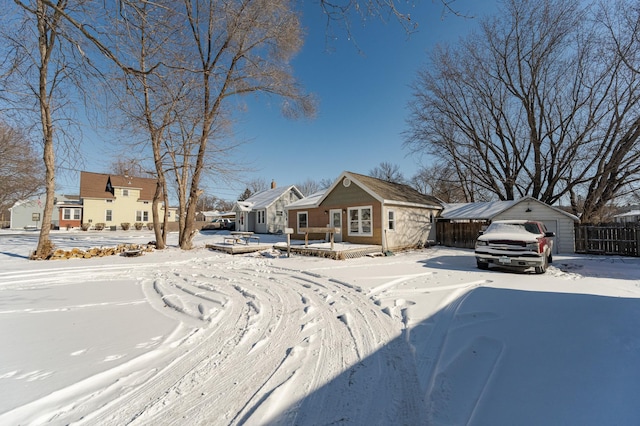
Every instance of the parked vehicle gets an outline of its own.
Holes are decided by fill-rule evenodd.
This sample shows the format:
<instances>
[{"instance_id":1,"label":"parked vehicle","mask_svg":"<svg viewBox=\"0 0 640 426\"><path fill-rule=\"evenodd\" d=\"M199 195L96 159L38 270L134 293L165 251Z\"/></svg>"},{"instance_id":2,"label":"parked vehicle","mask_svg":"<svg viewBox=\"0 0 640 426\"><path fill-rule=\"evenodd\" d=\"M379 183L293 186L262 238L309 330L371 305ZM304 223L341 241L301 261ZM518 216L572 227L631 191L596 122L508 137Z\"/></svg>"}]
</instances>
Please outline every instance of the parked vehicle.
<instances>
[{"instance_id":1,"label":"parked vehicle","mask_svg":"<svg viewBox=\"0 0 640 426\"><path fill-rule=\"evenodd\" d=\"M554 233L548 231L542 222L526 220L507 220L503 221L494 221L477 239L475 247L475 253L478 269L488 269L490 264L521 269L535 268L535 272L541 274L547 271L548 264L552 262L552 254Z\"/></svg>"},{"instance_id":2,"label":"parked vehicle","mask_svg":"<svg viewBox=\"0 0 640 426\"><path fill-rule=\"evenodd\" d=\"M209 223L205 225L202 229L207 230L219 230L217 229L234 230L235 228L235 221L225 218L216 218Z\"/></svg>"}]
</instances>

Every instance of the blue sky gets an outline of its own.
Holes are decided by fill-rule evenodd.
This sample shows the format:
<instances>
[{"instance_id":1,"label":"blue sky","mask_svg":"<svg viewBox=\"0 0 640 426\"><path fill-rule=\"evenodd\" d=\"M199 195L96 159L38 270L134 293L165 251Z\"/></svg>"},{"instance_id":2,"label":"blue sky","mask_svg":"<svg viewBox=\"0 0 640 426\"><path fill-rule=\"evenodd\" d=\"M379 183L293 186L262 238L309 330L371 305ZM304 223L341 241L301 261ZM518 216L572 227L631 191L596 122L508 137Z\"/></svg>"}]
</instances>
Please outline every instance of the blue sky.
<instances>
[{"instance_id":1,"label":"blue sky","mask_svg":"<svg viewBox=\"0 0 640 426\"><path fill-rule=\"evenodd\" d=\"M370 19L364 24L357 20L353 21L354 40L349 40L343 30L335 28L336 39L327 40L326 19L316 1L303 3L303 24L307 32L304 46L293 62L294 72L308 92L313 92L319 101L316 119L287 120L280 115L279 100L263 97L246 99L248 109L241 116L235 128L236 138L247 142L236 151L237 158L250 164L252 171L237 177L243 180L262 179L268 183L273 179L281 186L299 183L307 180L334 179L344 170L367 174L383 161L399 165L405 177L409 178L418 170L420 158L403 149L402 132L406 130L407 104L411 97L410 85L414 80L418 69L427 64L429 50L439 42L454 42L477 25L478 19L466 19L449 14L444 16L442 3L438 0L418 0L411 11L411 18L419 23L418 31L408 35L393 17L387 23ZM498 4L497 0L458 0L453 5L461 12L478 17L493 12ZM214 181L203 184L206 194L234 201L246 186L240 182L231 185ZM111 161L106 155L87 159L85 170L104 172ZM64 179L57 179L62 193L76 193L79 183L72 172ZM92 144L108 146L110 141L94 134Z\"/></svg>"}]
</instances>

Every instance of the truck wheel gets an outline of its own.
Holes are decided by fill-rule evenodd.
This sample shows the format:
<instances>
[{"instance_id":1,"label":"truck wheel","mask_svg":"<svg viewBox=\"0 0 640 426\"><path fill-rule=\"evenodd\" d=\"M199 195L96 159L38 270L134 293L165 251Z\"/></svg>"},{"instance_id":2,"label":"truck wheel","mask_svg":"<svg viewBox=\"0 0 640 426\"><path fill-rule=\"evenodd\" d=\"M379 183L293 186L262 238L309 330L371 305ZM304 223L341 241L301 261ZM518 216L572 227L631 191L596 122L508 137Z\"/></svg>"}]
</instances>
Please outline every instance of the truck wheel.
<instances>
[{"instance_id":1,"label":"truck wheel","mask_svg":"<svg viewBox=\"0 0 640 426\"><path fill-rule=\"evenodd\" d=\"M543 264L540 266L536 266L535 268L535 272L538 274L543 274L546 272L548 265L548 257L545 255L543 258Z\"/></svg>"},{"instance_id":2,"label":"truck wheel","mask_svg":"<svg viewBox=\"0 0 640 426\"><path fill-rule=\"evenodd\" d=\"M488 263L483 262L479 261L477 261L477 265L478 269L485 270L489 269L489 267Z\"/></svg>"}]
</instances>

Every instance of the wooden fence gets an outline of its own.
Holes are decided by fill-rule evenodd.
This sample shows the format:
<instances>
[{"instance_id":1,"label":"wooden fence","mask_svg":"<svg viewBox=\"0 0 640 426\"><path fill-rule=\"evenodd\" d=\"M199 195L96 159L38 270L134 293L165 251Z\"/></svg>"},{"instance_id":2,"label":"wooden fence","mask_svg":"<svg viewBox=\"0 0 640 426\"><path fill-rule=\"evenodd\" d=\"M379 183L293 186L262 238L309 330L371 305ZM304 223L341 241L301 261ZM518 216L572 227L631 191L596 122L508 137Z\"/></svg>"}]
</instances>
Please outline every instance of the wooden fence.
<instances>
[{"instance_id":1,"label":"wooden fence","mask_svg":"<svg viewBox=\"0 0 640 426\"><path fill-rule=\"evenodd\" d=\"M444 246L462 248L475 248L475 242L479 234L479 231L486 227L488 223L482 222L477 222L459 223L444 221L436 221L436 229L437 243Z\"/></svg>"},{"instance_id":2,"label":"wooden fence","mask_svg":"<svg viewBox=\"0 0 640 426\"><path fill-rule=\"evenodd\" d=\"M575 225L575 249L576 253L598 254L611 254L627 256L640 256L640 226L633 226L601 225L597 226L589 225Z\"/></svg>"},{"instance_id":3,"label":"wooden fence","mask_svg":"<svg viewBox=\"0 0 640 426\"><path fill-rule=\"evenodd\" d=\"M631 256L640 257L640 225L612 225L575 225L575 253ZM488 224L481 222L455 223L439 220L436 224L437 234L437 243L444 246L462 248L474 248L480 230Z\"/></svg>"}]
</instances>

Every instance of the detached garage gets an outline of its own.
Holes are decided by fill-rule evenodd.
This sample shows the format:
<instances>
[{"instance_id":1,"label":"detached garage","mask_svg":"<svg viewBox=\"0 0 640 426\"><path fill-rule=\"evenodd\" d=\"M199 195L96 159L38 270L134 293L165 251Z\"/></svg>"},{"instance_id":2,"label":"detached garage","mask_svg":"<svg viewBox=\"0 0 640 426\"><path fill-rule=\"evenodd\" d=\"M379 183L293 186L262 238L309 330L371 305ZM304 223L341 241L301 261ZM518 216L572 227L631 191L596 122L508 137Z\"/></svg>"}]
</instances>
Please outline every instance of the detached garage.
<instances>
[{"instance_id":1,"label":"detached garage","mask_svg":"<svg viewBox=\"0 0 640 426\"><path fill-rule=\"evenodd\" d=\"M439 222L488 224L493 221L500 220L529 219L543 222L548 231L555 232L554 253L575 253L575 243L574 224L580 220L576 216L557 208L548 205L532 197L527 197L517 200L470 203L445 204L444 209L438 219Z\"/></svg>"}]
</instances>

